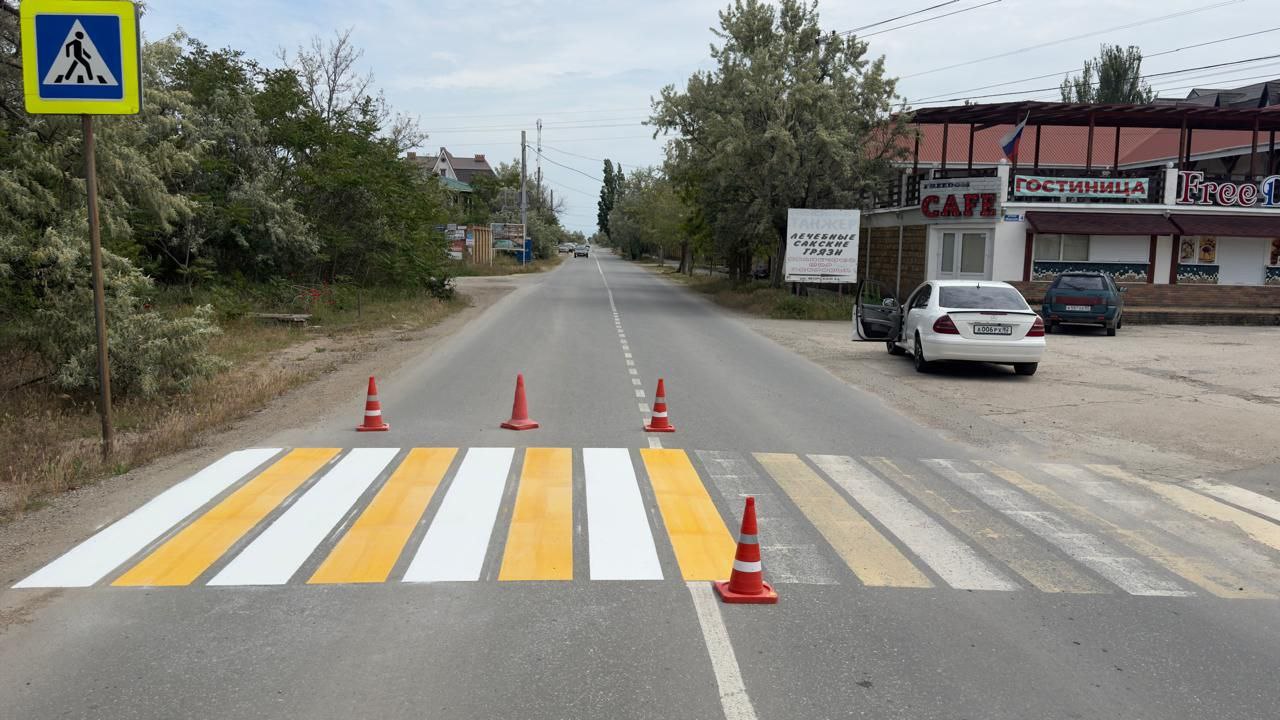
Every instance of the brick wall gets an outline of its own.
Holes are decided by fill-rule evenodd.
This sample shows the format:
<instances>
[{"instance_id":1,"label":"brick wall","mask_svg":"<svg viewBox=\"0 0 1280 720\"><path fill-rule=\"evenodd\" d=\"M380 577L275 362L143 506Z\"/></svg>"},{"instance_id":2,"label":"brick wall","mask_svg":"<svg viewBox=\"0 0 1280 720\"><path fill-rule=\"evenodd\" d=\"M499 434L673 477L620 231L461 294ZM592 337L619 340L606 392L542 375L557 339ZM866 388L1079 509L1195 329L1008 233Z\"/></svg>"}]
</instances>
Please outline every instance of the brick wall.
<instances>
[{"instance_id":1,"label":"brick wall","mask_svg":"<svg viewBox=\"0 0 1280 720\"><path fill-rule=\"evenodd\" d=\"M1161 284L1120 284L1126 289L1125 298L1128 307L1161 306L1195 308L1280 308L1280 286L1171 285ZM1049 282L1012 282L1033 305L1039 305Z\"/></svg>"},{"instance_id":2,"label":"brick wall","mask_svg":"<svg viewBox=\"0 0 1280 720\"><path fill-rule=\"evenodd\" d=\"M879 280L892 288L898 277L898 226L886 227L862 228L860 235L859 262L859 279ZM901 292L904 296L925 280L926 254L926 226L922 225L903 226L902 247Z\"/></svg>"}]
</instances>

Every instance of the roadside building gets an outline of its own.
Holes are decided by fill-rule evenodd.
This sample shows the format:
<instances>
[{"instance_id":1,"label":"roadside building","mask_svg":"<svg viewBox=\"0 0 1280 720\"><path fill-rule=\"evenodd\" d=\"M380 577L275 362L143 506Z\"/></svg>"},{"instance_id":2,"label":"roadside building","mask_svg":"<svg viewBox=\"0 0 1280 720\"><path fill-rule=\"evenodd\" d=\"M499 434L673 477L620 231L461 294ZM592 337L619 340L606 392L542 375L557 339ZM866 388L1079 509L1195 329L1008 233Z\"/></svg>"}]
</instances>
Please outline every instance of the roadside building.
<instances>
[{"instance_id":1,"label":"roadside building","mask_svg":"<svg viewBox=\"0 0 1280 720\"><path fill-rule=\"evenodd\" d=\"M913 113L919 139L912 141L898 178L867 198L860 272L905 292L926 279L959 278L1003 280L1016 283L1033 301L1056 274L1071 270L1104 271L1129 288L1130 301L1149 305L1203 307L1275 307L1280 316L1280 166L1275 151L1275 133L1280 127L1280 109L1269 106L1280 98L1280 83L1265 83L1236 91L1199 91L1187 101L1162 101L1148 105L1092 105L1028 102L925 108ZM1010 136L1018 123L1026 123L1016 143Z\"/></svg>"}]
</instances>

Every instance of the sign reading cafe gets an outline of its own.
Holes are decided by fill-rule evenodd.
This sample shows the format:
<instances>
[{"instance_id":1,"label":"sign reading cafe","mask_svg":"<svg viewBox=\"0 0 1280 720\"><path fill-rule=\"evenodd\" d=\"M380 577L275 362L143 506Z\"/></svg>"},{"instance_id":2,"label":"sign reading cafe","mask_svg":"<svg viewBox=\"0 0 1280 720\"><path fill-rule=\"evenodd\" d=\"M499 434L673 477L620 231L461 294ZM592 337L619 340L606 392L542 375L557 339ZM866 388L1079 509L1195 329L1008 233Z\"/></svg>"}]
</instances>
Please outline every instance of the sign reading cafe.
<instances>
[{"instance_id":1,"label":"sign reading cafe","mask_svg":"<svg viewBox=\"0 0 1280 720\"><path fill-rule=\"evenodd\" d=\"M927 221L990 219L996 217L1000 185L1000 178L988 176L960 178L923 180L920 187L921 211Z\"/></svg>"},{"instance_id":2,"label":"sign reading cafe","mask_svg":"<svg viewBox=\"0 0 1280 720\"><path fill-rule=\"evenodd\" d=\"M1179 188L1176 203L1182 204L1252 207L1280 207L1280 175L1269 176L1256 183L1251 182L1215 181L1206 180L1203 171L1179 171Z\"/></svg>"},{"instance_id":3,"label":"sign reading cafe","mask_svg":"<svg viewBox=\"0 0 1280 720\"><path fill-rule=\"evenodd\" d=\"M833 283L856 282L860 210L822 210L793 208L788 210L786 251L783 266L784 280L788 282L808 282Z\"/></svg>"}]
</instances>

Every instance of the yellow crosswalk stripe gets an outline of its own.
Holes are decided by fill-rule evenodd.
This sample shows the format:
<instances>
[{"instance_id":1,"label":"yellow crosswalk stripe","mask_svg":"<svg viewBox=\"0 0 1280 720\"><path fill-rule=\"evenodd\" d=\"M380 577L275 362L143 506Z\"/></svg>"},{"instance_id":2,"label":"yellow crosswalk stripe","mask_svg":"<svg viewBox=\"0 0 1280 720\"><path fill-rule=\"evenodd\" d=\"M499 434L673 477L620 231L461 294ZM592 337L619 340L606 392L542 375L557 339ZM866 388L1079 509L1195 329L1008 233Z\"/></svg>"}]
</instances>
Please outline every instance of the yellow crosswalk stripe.
<instances>
[{"instance_id":1,"label":"yellow crosswalk stripe","mask_svg":"<svg viewBox=\"0 0 1280 720\"><path fill-rule=\"evenodd\" d=\"M502 581L535 580L572 580L573 574L572 449L567 448L528 448L525 452L519 486L498 579Z\"/></svg>"},{"instance_id":2,"label":"yellow crosswalk stripe","mask_svg":"<svg viewBox=\"0 0 1280 720\"><path fill-rule=\"evenodd\" d=\"M190 584L202 574L242 537L254 527L295 490L340 452L339 448L304 448L293 450L175 535L114 582L114 586L177 586Z\"/></svg>"},{"instance_id":3,"label":"yellow crosswalk stripe","mask_svg":"<svg viewBox=\"0 0 1280 720\"><path fill-rule=\"evenodd\" d=\"M853 508L844 498L794 454L772 453L756 453L755 457L813 524L842 559L865 585L872 586L887 586L926 588L934 586L923 573L866 519Z\"/></svg>"},{"instance_id":4,"label":"yellow crosswalk stripe","mask_svg":"<svg viewBox=\"0 0 1280 720\"><path fill-rule=\"evenodd\" d=\"M1233 524L1255 540L1274 549L1280 550L1280 526L1256 516L1177 485L1155 482L1138 477L1116 466L1102 465L1087 465L1089 469L1100 474L1140 486L1162 496L1183 510L1199 517Z\"/></svg>"},{"instance_id":5,"label":"yellow crosswalk stripe","mask_svg":"<svg viewBox=\"0 0 1280 720\"><path fill-rule=\"evenodd\" d=\"M641 449L640 453L650 480L684 580L689 581L728 580L732 568L736 544L685 452L674 449Z\"/></svg>"},{"instance_id":6,"label":"yellow crosswalk stripe","mask_svg":"<svg viewBox=\"0 0 1280 720\"><path fill-rule=\"evenodd\" d=\"M1007 565L1041 591L1055 593L1106 593L1106 587L1064 560L1058 558L1016 526L1002 519L959 490L944 495L912 474L905 471L887 457L865 457L866 461L913 496L919 502L959 530L994 557Z\"/></svg>"},{"instance_id":7,"label":"yellow crosswalk stripe","mask_svg":"<svg viewBox=\"0 0 1280 720\"><path fill-rule=\"evenodd\" d=\"M1029 479L1022 474L993 462L977 460L975 464L1002 479L1034 496L1060 511L1101 526L1118 541L1214 595L1226 598L1275 598L1274 594L1252 589L1246 590L1240 589L1255 584L1236 575L1220 564L1209 559L1182 554L1161 545L1159 535L1142 526L1123 527L1073 502L1047 486Z\"/></svg>"},{"instance_id":8,"label":"yellow crosswalk stripe","mask_svg":"<svg viewBox=\"0 0 1280 720\"><path fill-rule=\"evenodd\" d=\"M340 583L373 583L386 581L406 543L421 518L457 452L457 448L414 448L408 454L309 580L309 584Z\"/></svg>"}]
</instances>

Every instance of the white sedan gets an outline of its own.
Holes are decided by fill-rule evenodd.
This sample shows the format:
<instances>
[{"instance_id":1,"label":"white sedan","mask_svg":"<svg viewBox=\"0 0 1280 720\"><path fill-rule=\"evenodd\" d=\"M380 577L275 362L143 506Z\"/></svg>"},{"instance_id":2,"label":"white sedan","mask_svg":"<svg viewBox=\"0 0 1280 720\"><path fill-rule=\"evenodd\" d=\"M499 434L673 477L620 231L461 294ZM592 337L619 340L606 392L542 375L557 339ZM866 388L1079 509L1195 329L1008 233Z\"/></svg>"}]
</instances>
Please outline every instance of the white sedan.
<instances>
[{"instance_id":1,"label":"white sedan","mask_svg":"<svg viewBox=\"0 0 1280 720\"><path fill-rule=\"evenodd\" d=\"M922 284L900 305L874 281L864 282L859 288L854 311L855 339L884 340L890 354L912 353L917 371L926 372L934 361L973 361L1012 365L1018 375L1034 375L1046 348L1044 323L1015 288L1004 282L968 280L934 280Z\"/></svg>"}]
</instances>

